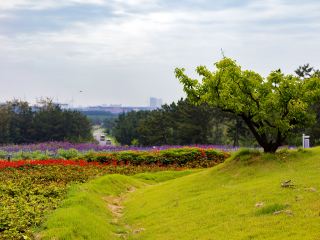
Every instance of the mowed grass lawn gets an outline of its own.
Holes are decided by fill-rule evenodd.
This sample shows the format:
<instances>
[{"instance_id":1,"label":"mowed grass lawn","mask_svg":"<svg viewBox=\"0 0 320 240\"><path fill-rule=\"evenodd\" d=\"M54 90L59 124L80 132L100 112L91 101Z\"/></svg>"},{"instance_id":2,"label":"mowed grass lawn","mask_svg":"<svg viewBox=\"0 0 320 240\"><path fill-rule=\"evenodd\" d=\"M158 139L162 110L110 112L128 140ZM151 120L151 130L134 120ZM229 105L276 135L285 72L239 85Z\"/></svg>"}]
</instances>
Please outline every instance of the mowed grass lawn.
<instances>
[{"instance_id":1,"label":"mowed grass lawn","mask_svg":"<svg viewBox=\"0 0 320 240\"><path fill-rule=\"evenodd\" d=\"M107 213L102 215L102 221L98 224L109 233L96 232L97 238L92 237L86 238L81 235L81 229L69 226L71 230L77 233L76 237L67 237L56 234L56 239L140 239L164 240L189 239L283 239L320 239L320 148L315 148L306 152L291 152L274 155L264 154L250 154L240 153L237 157L228 159L225 163L213 168L194 172L166 173L151 173L141 174L131 177L116 176L116 178L124 178L120 182L114 181L101 181L95 189L95 194L99 194L98 202L102 203L100 196L111 193L104 189L115 189L114 183L123 185L111 194L117 194L125 192L121 205L123 205L123 213L118 222L114 223L107 207L102 204L99 209L103 212L103 207ZM291 179L292 187L282 187L280 183ZM55 218L55 214L48 221L52 223L61 221L61 217ZM128 184L136 187L135 191L126 192ZM54 233L53 226L47 223L47 232ZM89 225L91 218L82 214ZM63 222L63 226L68 226L70 219ZM59 215L63 216L65 209L61 208ZM92 209L96 207L88 204L87 208ZM86 223L81 228L86 229ZM74 213L70 213L71 219Z\"/></svg>"}]
</instances>

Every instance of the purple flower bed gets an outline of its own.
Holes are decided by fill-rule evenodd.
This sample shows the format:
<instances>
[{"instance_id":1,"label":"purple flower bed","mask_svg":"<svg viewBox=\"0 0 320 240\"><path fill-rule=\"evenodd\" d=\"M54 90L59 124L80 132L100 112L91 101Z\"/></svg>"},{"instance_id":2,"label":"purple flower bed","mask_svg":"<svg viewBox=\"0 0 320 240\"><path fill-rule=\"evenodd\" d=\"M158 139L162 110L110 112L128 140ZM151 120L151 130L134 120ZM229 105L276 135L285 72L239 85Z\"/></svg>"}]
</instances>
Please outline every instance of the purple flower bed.
<instances>
[{"instance_id":1,"label":"purple flower bed","mask_svg":"<svg viewBox=\"0 0 320 240\"><path fill-rule=\"evenodd\" d=\"M187 146L177 145L170 145L160 146L146 147L124 146L101 146L97 144L93 143L85 143L75 144L67 142L47 142L45 143L32 144L18 145L12 145L0 146L0 151L11 152L13 153L21 151L25 152L42 151L42 152L49 151L55 153L60 149L64 149L66 150L71 149L75 149L81 152L84 152L92 150L95 151L102 151L113 152L129 150L141 151L160 150L164 150L170 148L181 148ZM209 148L218 149L228 152L235 151L240 148L230 146L214 145L188 145L188 147L197 147L207 149Z\"/></svg>"}]
</instances>

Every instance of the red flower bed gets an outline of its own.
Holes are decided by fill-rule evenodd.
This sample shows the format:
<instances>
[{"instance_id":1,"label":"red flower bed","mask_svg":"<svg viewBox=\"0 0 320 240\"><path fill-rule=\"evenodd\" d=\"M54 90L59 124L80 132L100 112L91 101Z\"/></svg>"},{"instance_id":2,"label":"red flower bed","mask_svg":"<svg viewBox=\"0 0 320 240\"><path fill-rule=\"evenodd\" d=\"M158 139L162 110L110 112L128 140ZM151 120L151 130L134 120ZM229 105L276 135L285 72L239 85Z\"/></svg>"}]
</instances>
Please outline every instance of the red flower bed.
<instances>
[{"instance_id":1,"label":"red flower bed","mask_svg":"<svg viewBox=\"0 0 320 240\"><path fill-rule=\"evenodd\" d=\"M14 161L0 160L0 169L9 168L18 168L26 166L32 166L39 165L48 166L53 165L72 166L96 166L101 165L100 163L96 162L88 162L84 160L70 160L54 159L50 159L48 160L24 160Z\"/></svg>"},{"instance_id":2,"label":"red flower bed","mask_svg":"<svg viewBox=\"0 0 320 240\"><path fill-rule=\"evenodd\" d=\"M186 148L149 151L127 151L108 153L88 153L83 154L79 153L73 157L59 156L55 157L58 159L36 160L31 158L30 160L13 160L15 161L0 160L0 169L13 168L20 168L36 166L79 166L83 167L88 166L97 166L101 167L106 166L112 167L123 166L130 166L171 167L178 168L176 167L196 168L211 167L223 162L227 158L231 155L229 153L217 151L213 149L192 148L186 147Z\"/></svg>"}]
</instances>

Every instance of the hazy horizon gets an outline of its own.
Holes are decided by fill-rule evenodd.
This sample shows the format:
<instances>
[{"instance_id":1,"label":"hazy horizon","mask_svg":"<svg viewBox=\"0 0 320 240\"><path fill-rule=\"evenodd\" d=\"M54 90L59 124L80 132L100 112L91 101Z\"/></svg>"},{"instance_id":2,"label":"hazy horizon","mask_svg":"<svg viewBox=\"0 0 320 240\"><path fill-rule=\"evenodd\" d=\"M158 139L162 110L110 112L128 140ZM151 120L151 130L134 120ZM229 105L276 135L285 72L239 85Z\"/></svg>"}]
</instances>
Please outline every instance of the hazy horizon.
<instances>
[{"instance_id":1,"label":"hazy horizon","mask_svg":"<svg viewBox=\"0 0 320 240\"><path fill-rule=\"evenodd\" d=\"M280 68L287 73L292 73L300 65L307 63L320 69L320 60L318 56L320 49L320 2L313 0L300 1L278 0L255 1L249 0L215 1L203 0L199 1L193 0L171 1L165 0L72 0L12 0L0 2L0 64L1 68L0 81L1 87L0 103L15 98L35 102L36 98L49 97L61 102L78 106L120 104L124 106L149 106L149 97L163 98L164 103L170 103L184 96L181 86L174 76L174 67L185 67L188 73L192 73L197 65L210 66L221 58L221 48L226 56L234 58L244 69L252 69L265 76L271 71Z\"/></svg>"},{"instance_id":2,"label":"hazy horizon","mask_svg":"<svg viewBox=\"0 0 320 240\"><path fill-rule=\"evenodd\" d=\"M58 98L51 97L47 97L43 96L44 97L40 97L33 99L27 99L26 97L20 98L22 97L15 97L8 99L1 100L0 103L4 103L17 100L20 101L25 101L29 103L31 105L38 105L40 104L42 100L45 100L50 99L48 100L55 102L53 103L66 104L71 108L81 108L102 106L103 107L150 107L150 100L149 98L146 102L139 105L131 104L132 103L127 104L117 103L107 103L109 104L104 103L84 104L75 104L74 101L62 101ZM163 102L163 104L169 103L168 104L173 103L171 102ZM180 98L176 100L178 101Z\"/></svg>"}]
</instances>

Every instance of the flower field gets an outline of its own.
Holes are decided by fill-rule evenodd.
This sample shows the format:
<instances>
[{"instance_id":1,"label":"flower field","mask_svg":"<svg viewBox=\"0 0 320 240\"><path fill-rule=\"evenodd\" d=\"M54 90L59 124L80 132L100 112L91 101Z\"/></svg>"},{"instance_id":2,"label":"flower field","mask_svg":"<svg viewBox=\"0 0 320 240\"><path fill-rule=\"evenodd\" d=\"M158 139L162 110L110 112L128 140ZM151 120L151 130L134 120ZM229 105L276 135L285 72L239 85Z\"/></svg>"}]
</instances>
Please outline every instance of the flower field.
<instances>
[{"instance_id":1,"label":"flower field","mask_svg":"<svg viewBox=\"0 0 320 240\"><path fill-rule=\"evenodd\" d=\"M179 148L183 148L187 146L176 145L172 146L172 145L157 146L147 147L125 146L101 146L97 144L93 143L83 143L75 144L68 142L47 142L45 143L32 144L18 145L12 145L0 146L0 152L4 153L27 152L32 152L36 151L43 152L48 152L51 154L56 154L59 149L69 150L70 149L74 149L80 152L95 151L113 152L133 150L131 151L143 151L160 150L164 150L172 148L176 149ZM229 152L232 151L236 151L239 149L236 147L220 145L191 145L188 147L196 147L204 149L216 149Z\"/></svg>"},{"instance_id":2,"label":"flower field","mask_svg":"<svg viewBox=\"0 0 320 240\"><path fill-rule=\"evenodd\" d=\"M0 239L34 239L33 231L41 225L48 214L58 207L60 202L64 199L71 184L77 184L85 182L95 177L115 173L128 175L132 175L143 172L170 170L179 170L189 168L196 168L211 167L224 161L229 155L229 153L209 148L186 147L144 150L142 151L137 150L117 151L95 151L90 148L69 148L63 149L61 145L57 143L51 145L31 145L18 146L2 147L2 152L0 164ZM11 158L9 162L4 154L11 154ZM52 159L51 152L54 152L56 158ZM71 144L70 147L78 147Z\"/></svg>"},{"instance_id":3,"label":"flower field","mask_svg":"<svg viewBox=\"0 0 320 240\"><path fill-rule=\"evenodd\" d=\"M23 239L34 239L33 230L41 225L46 215L56 208L64 197L65 197L70 184L83 183L95 177L115 173L130 175L147 171L180 170L177 168L164 167L132 166L114 166L95 162L64 160L37 160L27 161L23 160L14 162L0 161L0 239L12 239L16 240Z\"/></svg>"},{"instance_id":4,"label":"flower field","mask_svg":"<svg viewBox=\"0 0 320 240\"><path fill-rule=\"evenodd\" d=\"M189 146L179 146L175 147L171 146L167 146L162 148L136 148L126 147L121 148L113 147L113 151L100 150L98 145L87 144L86 148L81 145L74 145L67 143L63 143L55 142L57 143L36 144L38 145L6 146L2 147L0 151L0 159L5 159L13 161L30 160L48 160L52 159L69 160L78 160L79 165L81 161L94 162L98 162L110 165L151 165L166 166L170 165L180 167L210 167L219 163L229 156L229 152L218 149L210 145L201 147ZM93 146L98 148L98 150L94 150ZM18 165L23 163L14 163Z\"/></svg>"},{"instance_id":5,"label":"flower field","mask_svg":"<svg viewBox=\"0 0 320 240\"><path fill-rule=\"evenodd\" d=\"M103 174L106 170L97 167L93 165L84 166L76 165L68 165L60 164L54 165L46 161L41 164L39 163L35 164L18 161L16 162L7 162L1 161L0 164L0 216L0 239L32 239L32 228L40 226L45 214L56 208L65 195L67 190L68 183L84 182L94 176Z\"/></svg>"},{"instance_id":6,"label":"flower field","mask_svg":"<svg viewBox=\"0 0 320 240\"><path fill-rule=\"evenodd\" d=\"M50 166L54 165L59 166L57 165L66 166L99 166L99 163L95 162L89 162L82 160L76 161L57 159L59 160L50 159L52 160L30 160L28 161L24 160L12 161L0 160L0 169L9 168L25 168L33 166Z\"/></svg>"}]
</instances>

